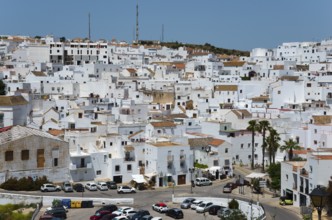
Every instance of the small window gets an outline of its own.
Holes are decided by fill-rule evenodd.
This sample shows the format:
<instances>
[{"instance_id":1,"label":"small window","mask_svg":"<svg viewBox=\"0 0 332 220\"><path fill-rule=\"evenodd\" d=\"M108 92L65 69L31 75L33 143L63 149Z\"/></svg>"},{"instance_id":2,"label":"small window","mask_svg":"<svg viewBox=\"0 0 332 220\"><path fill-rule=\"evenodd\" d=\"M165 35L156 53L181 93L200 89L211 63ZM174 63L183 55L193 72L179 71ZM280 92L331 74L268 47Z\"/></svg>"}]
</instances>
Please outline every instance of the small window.
<instances>
[{"instance_id":1,"label":"small window","mask_svg":"<svg viewBox=\"0 0 332 220\"><path fill-rule=\"evenodd\" d=\"M102 171L101 173L101 170L97 170L96 173L96 175L101 175Z\"/></svg>"},{"instance_id":2,"label":"small window","mask_svg":"<svg viewBox=\"0 0 332 220\"><path fill-rule=\"evenodd\" d=\"M132 166L133 165L129 164L127 166L127 171L132 171Z\"/></svg>"},{"instance_id":3,"label":"small window","mask_svg":"<svg viewBox=\"0 0 332 220\"><path fill-rule=\"evenodd\" d=\"M281 94L281 91L279 89L278 94Z\"/></svg>"},{"instance_id":4,"label":"small window","mask_svg":"<svg viewBox=\"0 0 332 220\"><path fill-rule=\"evenodd\" d=\"M29 150L22 150L21 153L21 160L29 160Z\"/></svg>"},{"instance_id":5,"label":"small window","mask_svg":"<svg viewBox=\"0 0 332 220\"><path fill-rule=\"evenodd\" d=\"M84 117L83 116L83 113L79 113L78 116L80 118Z\"/></svg>"},{"instance_id":6,"label":"small window","mask_svg":"<svg viewBox=\"0 0 332 220\"><path fill-rule=\"evenodd\" d=\"M110 142L110 146L114 145L112 144L114 143Z\"/></svg>"},{"instance_id":7,"label":"small window","mask_svg":"<svg viewBox=\"0 0 332 220\"><path fill-rule=\"evenodd\" d=\"M241 149L243 149L244 145L245 144L241 144Z\"/></svg>"},{"instance_id":8,"label":"small window","mask_svg":"<svg viewBox=\"0 0 332 220\"><path fill-rule=\"evenodd\" d=\"M5 161L13 161L13 151L6 151L5 154Z\"/></svg>"},{"instance_id":9,"label":"small window","mask_svg":"<svg viewBox=\"0 0 332 220\"><path fill-rule=\"evenodd\" d=\"M228 153L228 148L226 148L225 151L225 153Z\"/></svg>"},{"instance_id":10,"label":"small window","mask_svg":"<svg viewBox=\"0 0 332 220\"><path fill-rule=\"evenodd\" d=\"M115 171L118 172L120 172L120 166L118 165L115 166Z\"/></svg>"},{"instance_id":11,"label":"small window","mask_svg":"<svg viewBox=\"0 0 332 220\"><path fill-rule=\"evenodd\" d=\"M58 166L58 158L53 158L53 166L56 167Z\"/></svg>"}]
</instances>

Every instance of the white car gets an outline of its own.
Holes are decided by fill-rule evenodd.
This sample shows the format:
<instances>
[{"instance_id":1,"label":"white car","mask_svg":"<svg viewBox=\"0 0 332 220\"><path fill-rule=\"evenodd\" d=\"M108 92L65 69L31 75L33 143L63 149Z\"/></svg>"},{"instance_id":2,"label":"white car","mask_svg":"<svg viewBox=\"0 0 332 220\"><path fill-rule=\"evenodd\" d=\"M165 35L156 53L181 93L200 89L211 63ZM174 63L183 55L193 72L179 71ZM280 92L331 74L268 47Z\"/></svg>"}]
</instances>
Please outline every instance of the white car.
<instances>
[{"instance_id":1,"label":"white car","mask_svg":"<svg viewBox=\"0 0 332 220\"><path fill-rule=\"evenodd\" d=\"M86 184L85 187L87 189L91 191L97 191L97 185L95 183L91 182L90 182Z\"/></svg>"},{"instance_id":2,"label":"white car","mask_svg":"<svg viewBox=\"0 0 332 220\"><path fill-rule=\"evenodd\" d=\"M125 207L120 207L115 211L112 212L112 214L121 215L126 215L124 214L130 211L132 211L135 209L131 207L129 207L123 206Z\"/></svg>"},{"instance_id":3,"label":"white car","mask_svg":"<svg viewBox=\"0 0 332 220\"><path fill-rule=\"evenodd\" d=\"M191 209L195 210L198 205L204 201L201 200L196 200L192 202L190 208L191 206Z\"/></svg>"},{"instance_id":4,"label":"white car","mask_svg":"<svg viewBox=\"0 0 332 220\"><path fill-rule=\"evenodd\" d=\"M126 186L120 186L117 191L118 194L127 193L136 193L136 189L134 187L130 187L125 185Z\"/></svg>"},{"instance_id":5,"label":"white car","mask_svg":"<svg viewBox=\"0 0 332 220\"><path fill-rule=\"evenodd\" d=\"M42 193L43 192L48 192L61 191L61 187L59 186L47 183L45 184L43 184L40 189Z\"/></svg>"},{"instance_id":6,"label":"white car","mask_svg":"<svg viewBox=\"0 0 332 220\"><path fill-rule=\"evenodd\" d=\"M46 211L50 211L54 209L62 209L62 207L64 207L63 208L67 213L68 211L68 207L66 206L59 206L61 207L50 207L46 208Z\"/></svg>"},{"instance_id":7,"label":"white car","mask_svg":"<svg viewBox=\"0 0 332 220\"><path fill-rule=\"evenodd\" d=\"M152 209L158 212L163 213L167 211L168 209L167 205L165 203L161 202L157 203L156 203L152 205Z\"/></svg>"},{"instance_id":8,"label":"white car","mask_svg":"<svg viewBox=\"0 0 332 220\"><path fill-rule=\"evenodd\" d=\"M199 213L203 213L208 211L208 209L214 204L211 202L202 202L204 203L200 203L196 208L196 212Z\"/></svg>"},{"instance_id":9,"label":"white car","mask_svg":"<svg viewBox=\"0 0 332 220\"><path fill-rule=\"evenodd\" d=\"M97 184L97 188L101 191L107 191L108 189L108 187L106 183L104 182L98 182Z\"/></svg>"},{"instance_id":10,"label":"white car","mask_svg":"<svg viewBox=\"0 0 332 220\"><path fill-rule=\"evenodd\" d=\"M114 220L127 220L129 219L125 216L118 216L114 218L112 219Z\"/></svg>"}]
</instances>

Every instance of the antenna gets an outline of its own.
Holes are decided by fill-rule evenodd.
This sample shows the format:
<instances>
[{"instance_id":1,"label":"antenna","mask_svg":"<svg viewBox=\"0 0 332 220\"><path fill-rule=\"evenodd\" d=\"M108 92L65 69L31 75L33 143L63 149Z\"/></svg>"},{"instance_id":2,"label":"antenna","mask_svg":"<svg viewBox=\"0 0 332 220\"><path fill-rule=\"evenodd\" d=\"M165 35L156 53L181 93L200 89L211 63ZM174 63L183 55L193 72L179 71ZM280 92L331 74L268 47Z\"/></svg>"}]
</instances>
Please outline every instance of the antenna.
<instances>
[{"instance_id":1,"label":"antenna","mask_svg":"<svg viewBox=\"0 0 332 220\"><path fill-rule=\"evenodd\" d=\"M135 40L138 45L139 33L139 20L138 22L139 13L138 0L137 0L136 11L136 39Z\"/></svg>"},{"instance_id":2,"label":"antenna","mask_svg":"<svg viewBox=\"0 0 332 220\"><path fill-rule=\"evenodd\" d=\"M88 15L88 39L90 43L91 37L91 30L90 17L90 12Z\"/></svg>"},{"instance_id":3,"label":"antenna","mask_svg":"<svg viewBox=\"0 0 332 220\"><path fill-rule=\"evenodd\" d=\"M162 24L162 35L161 42L164 42L164 24Z\"/></svg>"}]
</instances>

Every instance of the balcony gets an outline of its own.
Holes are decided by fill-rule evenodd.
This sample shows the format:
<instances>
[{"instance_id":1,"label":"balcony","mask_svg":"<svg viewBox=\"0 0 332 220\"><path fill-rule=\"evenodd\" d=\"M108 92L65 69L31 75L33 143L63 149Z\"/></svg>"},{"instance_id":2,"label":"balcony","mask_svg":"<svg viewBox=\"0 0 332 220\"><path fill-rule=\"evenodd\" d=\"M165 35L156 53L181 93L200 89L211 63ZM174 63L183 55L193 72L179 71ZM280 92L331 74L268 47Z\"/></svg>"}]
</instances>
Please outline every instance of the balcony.
<instances>
[{"instance_id":1,"label":"balcony","mask_svg":"<svg viewBox=\"0 0 332 220\"><path fill-rule=\"evenodd\" d=\"M125 157L124 160L126 162L128 162L135 161L135 157Z\"/></svg>"},{"instance_id":2,"label":"balcony","mask_svg":"<svg viewBox=\"0 0 332 220\"><path fill-rule=\"evenodd\" d=\"M78 164L72 163L69 165L69 170L85 169L91 169L92 167L92 163L87 163L82 166L80 165L82 164Z\"/></svg>"}]
</instances>

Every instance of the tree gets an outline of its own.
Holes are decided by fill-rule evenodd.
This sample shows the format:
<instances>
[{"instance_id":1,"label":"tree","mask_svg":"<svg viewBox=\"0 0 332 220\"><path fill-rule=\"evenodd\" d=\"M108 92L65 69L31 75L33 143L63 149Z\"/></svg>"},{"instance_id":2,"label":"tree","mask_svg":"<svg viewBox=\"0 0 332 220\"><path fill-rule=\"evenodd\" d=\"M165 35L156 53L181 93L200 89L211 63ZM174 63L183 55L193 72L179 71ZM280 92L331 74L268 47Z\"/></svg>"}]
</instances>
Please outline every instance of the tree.
<instances>
[{"instance_id":1,"label":"tree","mask_svg":"<svg viewBox=\"0 0 332 220\"><path fill-rule=\"evenodd\" d=\"M274 164L275 162L275 156L277 151L280 146L279 141L280 141L280 137L276 130L271 127L268 128L269 132L269 136L266 139L267 147L269 154L269 163L272 164L272 159Z\"/></svg>"},{"instance_id":2,"label":"tree","mask_svg":"<svg viewBox=\"0 0 332 220\"><path fill-rule=\"evenodd\" d=\"M293 141L293 139L289 139L288 141L284 141L284 145L283 145L279 148L283 151L287 151L288 153L288 157L290 162L293 158L293 150L297 150L301 149L297 142Z\"/></svg>"},{"instance_id":3,"label":"tree","mask_svg":"<svg viewBox=\"0 0 332 220\"><path fill-rule=\"evenodd\" d=\"M239 208L239 204L238 201L233 198L228 204L229 209L238 209Z\"/></svg>"},{"instance_id":4,"label":"tree","mask_svg":"<svg viewBox=\"0 0 332 220\"><path fill-rule=\"evenodd\" d=\"M262 134L263 141L262 146L262 172L266 171L265 170L265 157L266 141L266 131L269 129L270 125L269 121L265 120L263 120L259 122L259 130Z\"/></svg>"},{"instance_id":5,"label":"tree","mask_svg":"<svg viewBox=\"0 0 332 220\"><path fill-rule=\"evenodd\" d=\"M281 164L279 163L275 164L271 164L267 170L268 173L270 178L271 178L271 183L270 188L274 189L275 190L279 190L280 188L281 171Z\"/></svg>"},{"instance_id":6,"label":"tree","mask_svg":"<svg viewBox=\"0 0 332 220\"><path fill-rule=\"evenodd\" d=\"M6 85L1 79L0 82L0 95L6 95Z\"/></svg>"},{"instance_id":7,"label":"tree","mask_svg":"<svg viewBox=\"0 0 332 220\"><path fill-rule=\"evenodd\" d=\"M247 130L252 132L252 147L251 164L251 169L254 169L254 155L255 139L255 132L258 131L259 131L259 125L256 120L250 120L249 123L249 127L248 125Z\"/></svg>"}]
</instances>

